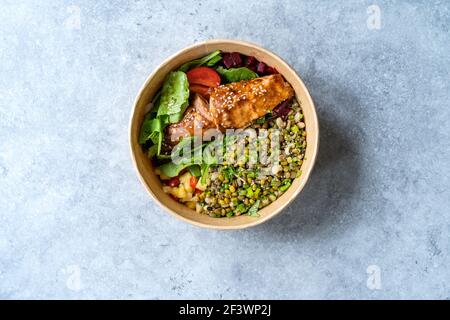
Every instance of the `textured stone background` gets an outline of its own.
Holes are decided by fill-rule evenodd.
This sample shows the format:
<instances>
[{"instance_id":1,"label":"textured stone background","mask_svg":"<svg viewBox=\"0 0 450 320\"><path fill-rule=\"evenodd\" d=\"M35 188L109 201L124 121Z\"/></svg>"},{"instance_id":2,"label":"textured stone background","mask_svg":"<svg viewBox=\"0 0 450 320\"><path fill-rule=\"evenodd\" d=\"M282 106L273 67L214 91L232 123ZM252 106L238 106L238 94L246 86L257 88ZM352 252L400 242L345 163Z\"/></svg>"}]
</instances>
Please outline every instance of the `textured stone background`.
<instances>
[{"instance_id":1,"label":"textured stone background","mask_svg":"<svg viewBox=\"0 0 450 320\"><path fill-rule=\"evenodd\" d=\"M450 6L448 1L376 1L381 13L381 29L377 30L367 24L370 1L87 1L1 1L0 8L0 298L446 298L450 297L449 239L450 223L449 161L450 153L449 107L450 36ZM259 43L284 57L302 76L316 102L322 131L320 156L309 184L291 207L272 221L252 229L234 232L217 232L192 227L169 216L150 199L135 175L128 152L128 120L134 97L145 78L165 57L194 42L213 38L237 38Z\"/></svg>"}]
</instances>

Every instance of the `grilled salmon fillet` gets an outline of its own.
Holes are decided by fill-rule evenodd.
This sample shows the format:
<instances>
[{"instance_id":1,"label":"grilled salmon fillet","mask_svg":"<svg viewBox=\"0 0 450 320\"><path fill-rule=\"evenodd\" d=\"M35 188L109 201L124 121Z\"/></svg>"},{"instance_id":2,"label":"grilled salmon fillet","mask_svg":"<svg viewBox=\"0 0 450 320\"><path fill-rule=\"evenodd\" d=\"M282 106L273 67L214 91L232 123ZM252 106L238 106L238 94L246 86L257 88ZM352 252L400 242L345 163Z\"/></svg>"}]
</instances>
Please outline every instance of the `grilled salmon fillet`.
<instances>
[{"instance_id":1,"label":"grilled salmon fillet","mask_svg":"<svg viewBox=\"0 0 450 320\"><path fill-rule=\"evenodd\" d=\"M276 74L244 81L237 82L219 86L210 90L210 110L214 123L219 129L238 128L243 128L249 125L253 121L264 115L285 100L291 98L294 94L293 88L284 79L280 74Z\"/></svg>"},{"instance_id":2,"label":"grilled salmon fillet","mask_svg":"<svg viewBox=\"0 0 450 320\"><path fill-rule=\"evenodd\" d=\"M267 76L223 85L210 89L210 99L209 103L199 95L195 95L190 105L187 109L182 120L178 123L170 125L166 130L168 136L167 142L172 145L178 143L181 138L187 136L193 136L195 131L201 133L209 129L217 129L221 131L231 128L237 129L246 127L253 121L261 117L273 109L282 102L290 98L294 95L294 91L288 82L279 74L275 74Z\"/></svg>"},{"instance_id":3,"label":"grilled salmon fillet","mask_svg":"<svg viewBox=\"0 0 450 320\"><path fill-rule=\"evenodd\" d=\"M211 121L213 120L210 113L208 101L199 95L195 94L189 106L185 111L183 119L179 122L171 125L167 127L166 136L166 140L170 145L174 145L180 141L182 137L193 136L195 132L202 134L202 131L213 128L216 128L215 124Z\"/></svg>"}]
</instances>

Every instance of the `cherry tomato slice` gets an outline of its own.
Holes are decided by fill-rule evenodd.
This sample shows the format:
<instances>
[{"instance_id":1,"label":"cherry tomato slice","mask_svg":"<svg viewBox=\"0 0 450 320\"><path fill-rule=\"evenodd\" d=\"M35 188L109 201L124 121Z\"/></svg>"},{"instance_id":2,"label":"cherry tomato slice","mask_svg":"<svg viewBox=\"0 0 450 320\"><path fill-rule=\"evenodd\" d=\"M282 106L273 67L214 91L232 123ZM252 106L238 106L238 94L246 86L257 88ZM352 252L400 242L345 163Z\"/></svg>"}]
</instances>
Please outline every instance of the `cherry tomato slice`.
<instances>
[{"instance_id":1,"label":"cherry tomato slice","mask_svg":"<svg viewBox=\"0 0 450 320\"><path fill-rule=\"evenodd\" d=\"M190 91L191 91L199 94L206 98L209 98L209 87L208 87L201 85L195 84L193 84L189 86Z\"/></svg>"},{"instance_id":2,"label":"cherry tomato slice","mask_svg":"<svg viewBox=\"0 0 450 320\"><path fill-rule=\"evenodd\" d=\"M218 73L214 70L210 68L206 67L198 67L190 70L186 73L188 80L190 85L196 84L201 85L208 87L215 87L219 85L220 85L221 79Z\"/></svg>"},{"instance_id":3,"label":"cherry tomato slice","mask_svg":"<svg viewBox=\"0 0 450 320\"><path fill-rule=\"evenodd\" d=\"M168 186L173 187L177 187L180 183L179 177L177 176L178 177L174 177L170 179L167 183Z\"/></svg>"},{"instance_id":4,"label":"cherry tomato slice","mask_svg":"<svg viewBox=\"0 0 450 320\"><path fill-rule=\"evenodd\" d=\"M190 179L190 185L194 190L197 184L198 180L195 176L191 176Z\"/></svg>"}]
</instances>

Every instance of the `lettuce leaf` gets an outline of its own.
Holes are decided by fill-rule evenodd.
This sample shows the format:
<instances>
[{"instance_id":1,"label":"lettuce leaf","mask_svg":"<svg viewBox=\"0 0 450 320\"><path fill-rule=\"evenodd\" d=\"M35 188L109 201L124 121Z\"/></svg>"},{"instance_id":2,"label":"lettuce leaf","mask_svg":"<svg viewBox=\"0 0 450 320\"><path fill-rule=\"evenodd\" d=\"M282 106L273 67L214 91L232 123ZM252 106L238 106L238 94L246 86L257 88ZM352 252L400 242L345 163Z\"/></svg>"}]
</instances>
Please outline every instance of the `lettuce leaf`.
<instances>
[{"instance_id":1,"label":"lettuce leaf","mask_svg":"<svg viewBox=\"0 0 450 320\"><path fill-rule=\"evenodd\" d=\"M177 120L179 116L183 114L188 105L189 93L189 85L187 77L185 73L179 71L175 71L170 73L164 82L159 100L158 108L157 117L164 116L169 116L177 114ZM169 120L173 120L171 116Z\"/></svg>"},{"instance_id":2,"label":"lettuce leaf","mask_svg":"<svg viewBox=\"0 0 450 320\"><path fill-rule=\"evenodd\" d=\"M181 120L189 102L189 84L186 74L182 72L177 71L175 72L171 72L166 79L160 92L156 95L154 100L155 102L153 109L147 114L141 126L139 141L140 144L144 144L151 140L153 144L150 148L148 155L151 156L160 155L164 132L165 127L170 123L175 123Z\"/></svg>"},{"instance_id":3,"label":"lettuce leaf","mask_svg":"<svg viewBox=\"0 0 450 320\"><path fill-rule=\"evenodd\" d=\"M220 66L221 67L216 68L216 70L222 77L227 83L236 82L244 80L248 80L259 77L259 75L251 70L245 67L235 68L226 69Z\"/></svg>"}]
</instances>

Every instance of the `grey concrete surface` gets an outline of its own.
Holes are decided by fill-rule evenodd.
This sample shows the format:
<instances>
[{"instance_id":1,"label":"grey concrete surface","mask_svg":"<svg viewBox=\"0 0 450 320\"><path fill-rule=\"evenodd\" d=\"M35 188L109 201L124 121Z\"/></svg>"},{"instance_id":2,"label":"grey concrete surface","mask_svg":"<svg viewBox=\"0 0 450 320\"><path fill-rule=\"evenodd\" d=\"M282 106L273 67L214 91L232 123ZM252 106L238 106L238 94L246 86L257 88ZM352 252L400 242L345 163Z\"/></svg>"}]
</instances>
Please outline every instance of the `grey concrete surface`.
<instances>
[{"instance_id":1,"label":"grey concrete surface","mask_svg":"<svg viewBox=\"0 0 450 320\"><path fill-rule=\"evenodd\" d=\"M388 299L425 298L448 299L450 295L450 191L450 107L449 103L450 39L450 5L448 1L87 1L0 1L0 298L249 298ZM292 206L272 221L252 229L234 232L219 232L196 228L172 218L152 201L137 179L128 152L127 129L133 99L145 78L164 58L191 43L212 38L242 39L257 43L278 53L300 73L316 102L322 132L320 155L310 182Z\"/></svg>"}]
</instances>

